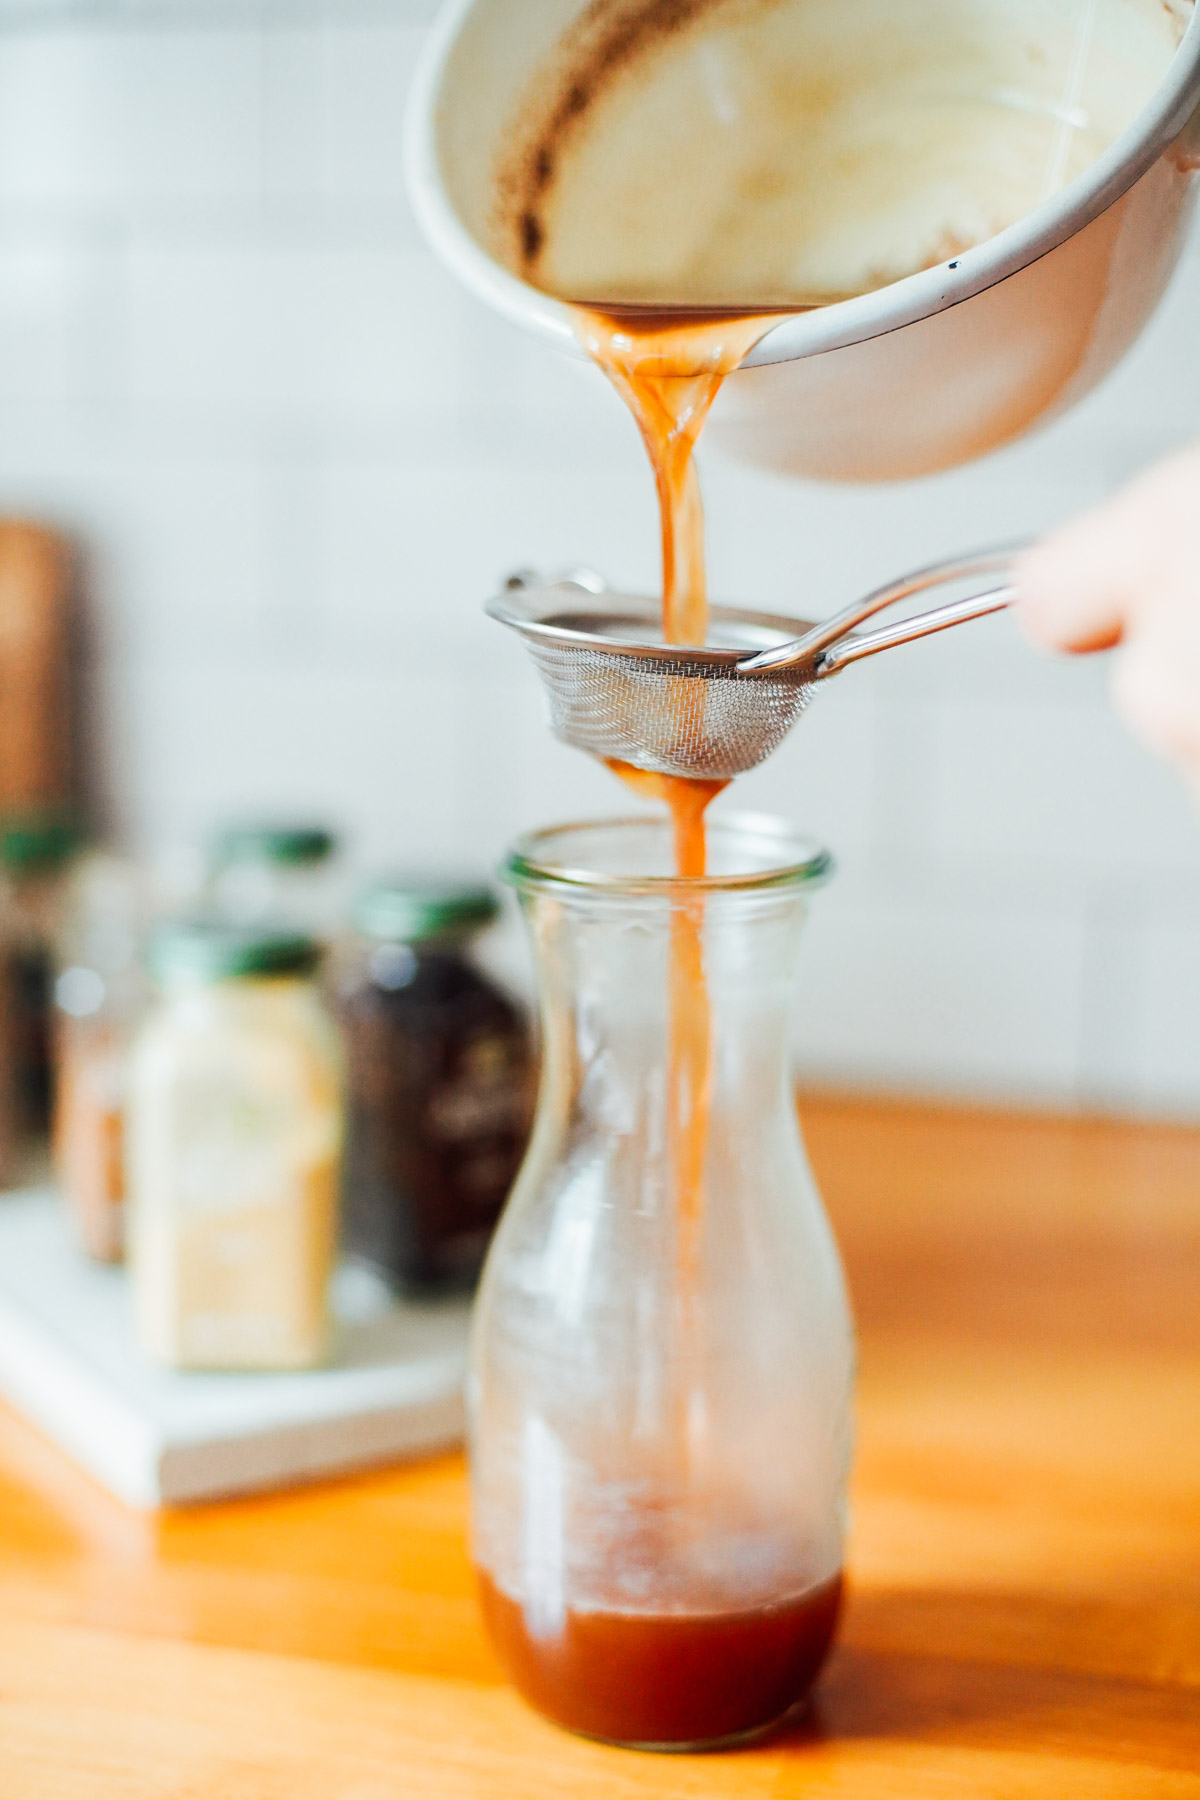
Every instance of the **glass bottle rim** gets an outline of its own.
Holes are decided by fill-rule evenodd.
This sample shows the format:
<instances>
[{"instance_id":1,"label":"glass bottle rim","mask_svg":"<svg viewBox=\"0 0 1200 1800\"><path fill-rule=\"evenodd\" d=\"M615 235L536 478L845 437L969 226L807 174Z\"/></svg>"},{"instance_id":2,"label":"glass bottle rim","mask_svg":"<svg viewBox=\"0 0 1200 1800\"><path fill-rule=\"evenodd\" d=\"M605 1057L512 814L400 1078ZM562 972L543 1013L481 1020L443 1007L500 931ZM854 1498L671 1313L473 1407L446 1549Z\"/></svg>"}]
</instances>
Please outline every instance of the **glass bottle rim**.
<instances>
[{"instance_id":1,"label":"glass bottle rim","mask_svg":"<svg viewBox=\"0 0 1200 1800\"><path fill-rule=\"evenodd\" d=\"M500 869L503 879L515 888L612 896L667 897L683 892L691 895L733 893L750 894L808 889L819 886L831 876L835 865L831 854L810 837L770 814L739 813L718 816L707 823L710 860L719 866L705 877L681 877L669 872L596 868L587 858L584 840L635 833L646 844L656 837L667 850L672 844L670 821L653 814L575 821L530 831L516 840ZM747 867L720 868L737 839L745 846Z\"/></svg>"}]
</instances>

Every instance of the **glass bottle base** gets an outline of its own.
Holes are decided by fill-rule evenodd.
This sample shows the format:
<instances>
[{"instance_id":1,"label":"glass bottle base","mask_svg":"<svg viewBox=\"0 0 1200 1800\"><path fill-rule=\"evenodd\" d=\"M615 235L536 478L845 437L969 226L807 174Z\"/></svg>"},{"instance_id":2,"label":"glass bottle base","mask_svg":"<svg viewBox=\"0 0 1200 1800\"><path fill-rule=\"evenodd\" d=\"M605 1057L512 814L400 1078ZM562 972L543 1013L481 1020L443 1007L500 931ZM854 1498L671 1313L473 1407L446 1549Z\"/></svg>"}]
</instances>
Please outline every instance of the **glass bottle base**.
<instances>
[{"instance_id":1,"label":"glass bottle base","mask_svg":"<svg viewBox=\"0 0 1200 1800\"><path fill-rule=\"evenodd\" d=\"M488 1631L517 1689L537 1710L579 1735L622 1747L660 1753L710 1751L741 1746L765 1737L802 1713L809 1703L809 1692L832 1643L841 1604L841 1577L791 1599L745 1611L654 1614L569 1610L552 1634L531 1631L524 1610L481 1571L481 1598Z\"/></svg>"},{"instance_id":2,"label":"glass bottle base","mask_svg":"<svg viewBox=\"0 0 1200 1800\"><path fill-rule=\"evenodd\" d=\"M691 1741L634 1741L622 1738L604 1737L567 1725L572 1734L588 1741L636 1752L661 1755L712 1754L749 1748L764 1742L806 1718L812 1710L812 1696L810 1691L791 1705L779 1716L765 1723L718 1738L707 1737ZM555 1719L554 1723L563 1724L563 1720Z\"/></svg>"}]
</instances>

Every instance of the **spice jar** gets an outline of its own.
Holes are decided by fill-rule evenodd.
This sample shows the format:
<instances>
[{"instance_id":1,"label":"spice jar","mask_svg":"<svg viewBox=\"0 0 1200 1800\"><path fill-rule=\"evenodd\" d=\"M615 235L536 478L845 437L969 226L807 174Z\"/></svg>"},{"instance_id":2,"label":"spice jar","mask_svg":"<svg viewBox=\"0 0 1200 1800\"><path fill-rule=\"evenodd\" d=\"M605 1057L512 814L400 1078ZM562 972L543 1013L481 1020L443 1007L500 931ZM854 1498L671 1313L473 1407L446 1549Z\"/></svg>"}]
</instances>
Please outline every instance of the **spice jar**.
<instances>
[{"instance_id":1,"label":"spice jar","mask_svg":"<svg viewBox=\"0 0 1200 1800\"><path fill-rule=\"evenodd\" d=\"M54 991L57 1013L54 1118L54 1158L57 1177L84 1249L97 1261L120 1261L124 1246L124 1111L129 1048L147 996L140 951L145 902L139 875L131 865L109 854L86 858L69 883L59 947L60 965Z\"/></svg>"},{"instance_id":2,"label":"spice jar","mask_svg":"<svg viewBox=\"0 0 1200 1800\"><path fill-rule=\"evenodd\" d=\"M150 963L161 997L138 1033L131 1057L127 1122L131 1260L137 1329L147 1354L177 1368L284 1369L315 1365L324 1355L327 1336L327 1288L334 1246L342 1116L339 1045L314 980L320 949L310 937L245 931L208 922L162 926L152 938Z\"/></svg>"},{"instance_id":3,"label":"spice jar","mask_svg":"<svg viewBox=\"0 0 1200 1800\"><path fill-rule=\"evenodd\" d=\"M63 882L71 860L79 846L79 834L72 826L53 818L33 818L0 826L0 868L3 872L3 893L0 911L0 1162L5 1180L21 1176L31 1152L44 1145L50 1122L53 1079L52 1037L55 940L60 924Z\"/></svg>"},{"instance_id":4,"label":"spice jar","mask_svg":"<svg viewBox=\"0 0 1200 1800\"><path fill-rule=\"evenodd\" d=\"M498 915L497 899L486 887L403 879L378 884L360 897L353 914L360 940L339 985L340 1014L348 1057L351 1101L349 1149L343 1210L346 1249L383 1269L400 1285L416 1292L458 1288L473 1284L524 1152L531 1110L533 1057L530 1029L523 1011L471 960L471 940Z\"/></svg>"},{"instance_id":5,"label":"spice jar","mask_svg":"<svg viewBox=\"0 0 1200 1800\"><path fill-rule=\"evenodd\" d=\"M327 942L337 924L339 908L336 837L324 827L311 825L244 824L227 827L219 833L213 848L210 883L214 912L237 926L267 925L305 932Z\"/></svg>"},{"instance_id":6,"label":"spice jar","mask_svg":"<svg viewBox=\"0 0 1200 1800\"><path fill-rule=\"evenodd\" d=\"M787 1064L789 980L810 895L829 867L825 854L768 820L730 818L709 825L709 877L676 878L670 825L651 818L546 831L521 842L508 864L534 938L542 1000L543 1070L533 1142L488 1258L477 1304L469 1382L473 1549L490 1633L516 1685L546 1714L585 1735L654 1749L712 1748L761 1733L803 1704L832 1639L838 1612L851 1427L852 1337L839 1259L802 1147ZM699 938L704 981L681 995L676 949Z\"/></svg>"}]
</instances>

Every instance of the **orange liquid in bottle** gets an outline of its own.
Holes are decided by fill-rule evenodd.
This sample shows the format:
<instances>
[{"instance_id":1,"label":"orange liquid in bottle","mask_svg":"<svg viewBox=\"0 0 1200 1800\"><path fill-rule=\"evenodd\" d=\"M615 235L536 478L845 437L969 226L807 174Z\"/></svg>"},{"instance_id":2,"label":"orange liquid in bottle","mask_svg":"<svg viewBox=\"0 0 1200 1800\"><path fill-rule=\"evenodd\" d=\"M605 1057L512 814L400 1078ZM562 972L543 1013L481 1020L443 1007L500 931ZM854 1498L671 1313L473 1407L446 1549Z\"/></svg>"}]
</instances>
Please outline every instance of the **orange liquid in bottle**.
<instances>
[{"instance_id":1,"label":"orange liquid in bottle","mask_svg":"<svg viewBox=\"0 0 1200 1800\"><path fill-rule=\"evenodd\" d=\"M647 1614L570 1609L554 1636L531 1635L523 1610L483 1574L481 1581L482 1606L489 1632L517 1688L536 1708L575 1732L628 1745L675 1747L716 1744L751 1735L783 1719L807 1694L832 1642L841 1603L840 1577L800 1596L742 1611Z\"/></svg>"}]
</instances>

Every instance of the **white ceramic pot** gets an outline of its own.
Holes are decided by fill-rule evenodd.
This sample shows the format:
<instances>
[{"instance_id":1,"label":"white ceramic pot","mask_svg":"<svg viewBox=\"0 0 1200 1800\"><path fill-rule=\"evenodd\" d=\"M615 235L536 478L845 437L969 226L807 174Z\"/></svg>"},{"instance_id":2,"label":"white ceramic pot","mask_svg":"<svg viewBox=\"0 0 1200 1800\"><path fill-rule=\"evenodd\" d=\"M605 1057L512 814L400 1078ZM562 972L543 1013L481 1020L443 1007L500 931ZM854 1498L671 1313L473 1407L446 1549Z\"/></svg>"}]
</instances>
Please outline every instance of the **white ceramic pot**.
<instances>
[{"instance_id":1,"label":"white ceramic pot","mask_svg":"<svg viewBox=\"0 0 1200 1800\"><path fill-rule=\"evenodd\" d=\"M859 481L908 477L962 463L1006 441L1089 391L1130 346L1161 296L1182 245L1200 157L1200 15L1194 15L1165 79L1133 123L1083 175L1007 230L946 262L871 293L801 314L782 316L727 385L710 428L735 455L777 469L820 478ZM423 229L442 260L488 305L559 347L581 355L567 305L519 279L488 251L496 161L531 75L589 0L450 0L431 33L414 81L408 120L407 167L411 197Z\"/></svg>"}]
</instances>

